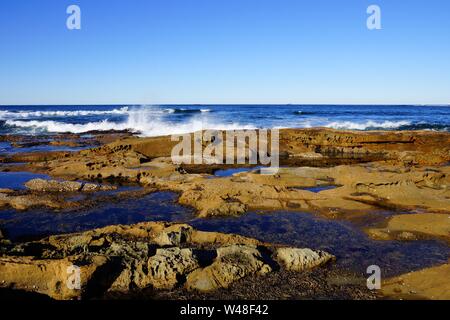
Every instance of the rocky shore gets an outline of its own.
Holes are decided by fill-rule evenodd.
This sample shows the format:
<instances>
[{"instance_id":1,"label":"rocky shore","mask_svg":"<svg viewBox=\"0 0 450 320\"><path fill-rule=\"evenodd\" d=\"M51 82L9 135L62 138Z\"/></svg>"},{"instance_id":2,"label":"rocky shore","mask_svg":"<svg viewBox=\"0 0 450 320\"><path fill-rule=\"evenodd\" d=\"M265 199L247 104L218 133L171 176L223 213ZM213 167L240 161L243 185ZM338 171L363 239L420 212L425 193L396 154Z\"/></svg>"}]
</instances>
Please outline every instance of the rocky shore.
<instances>
[{"instance_id":1,"label":"rocky shore","mask_svg":"<svg viewBox=\"0 0 450 320\"><path fill-rule=\"evenodd\" d=\"M41 207L56 210L84 207L87 203L69 199L73 194L110 192L117 188L117 184L137 184L148 191L173 191L179 194L178 203L194 208L199 219L221 216L239 216L255 210L271 211L275 210L308 212L330 219L349 221L366 232L374 240L418 241L432 239L450 244L450 133L423 131L381 131L359 132L315 128L311 129L286 129L280 131L280 168L272 174L261 174L261 169L248 166L210 165L204 164L174 165L170 156L174 143L169 137L139 138L126 133L113 133L95 136L85 143L98 147L79 151L37 151L30 153L17 153L0 156L3 172L37 172L49 175L51 180L32 180L26 183L24 190L0 189L0 207L24 210ZM76 234L53 236L38 241L16 244L2 239L0 265L3 290L15 289L34 292L58 299L120 297L134 295L141 296L150 288L154 297L171 298L219 296L222 291L231 292L250 279L264 277L268 283L282 279L288 274L300 274L299 287L311 291L306 282L325 289L326 280L334 271L334 283L344 275L339 271L313 269L324 264L332 265L333 253L261 243L257 240L233 235L198 231L187 225L169 225L162 222L123 226L112 226ZM386 287L381 294L393 298L416 298L449 299L448 264L413 272L407 275L385 280ZM85 275L81 290L74 292L61 285L66 267L79 262ZM372 298L373 294L364 290L364 284L359 281L357 285L340 287L346 298ZM216 176L215 171L248 167L235 174ZM57 138L75 143L84 137ZM16 138L15 144L34 143L23 138ZM390 212L388 216L373 214L381 210ZM298 290L286 295L300 297ZM97 204L108 199L99 197ZM308 278L315 272L316 279ZM105 275L115 279L102 279Z\"/></svg>"},{"instance_id":2,"label":"rocky shore","mask_svg":"<svg viewBox=\"0 0 450 320\"><path fill-rule=\"evenodd\" d=\"M330 253L303 248L281 247L262 243L257 240L234 235L197 231L188 225L159 223L143 223L130 226L112 226L82 233L48 237L39 241L16 244L4 243L0 248L2 255L0 259L0 287L37 293L56 299L100 298L111 295L136 293L148 288L166 290L181 288L187 291L209 292L222 288L227 288L235 282L248 276L263 276L281 269L294 272L305 272L333 261L334 257ZM67 269L72 266L80 268L80 287L74 290L67 285Z\"/></svg>"}]
</instances>

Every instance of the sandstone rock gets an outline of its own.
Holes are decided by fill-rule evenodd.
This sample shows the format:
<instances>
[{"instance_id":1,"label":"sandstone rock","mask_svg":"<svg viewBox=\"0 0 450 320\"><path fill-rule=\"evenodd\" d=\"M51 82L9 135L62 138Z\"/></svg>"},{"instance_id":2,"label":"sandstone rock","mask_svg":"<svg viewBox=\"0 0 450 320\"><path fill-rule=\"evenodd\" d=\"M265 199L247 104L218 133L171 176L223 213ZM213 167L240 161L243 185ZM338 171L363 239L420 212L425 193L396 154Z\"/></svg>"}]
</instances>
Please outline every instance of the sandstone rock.
<instances>
[{"instance_id":1,"label":"sandstone rock","mask_svg":"<svg viewBox=\"0 0 450 320\"><path fill-rule=\"evenodd\" d=\"M172 289L178 282L179 276L184 276L188 273L199 267L199 263L191 249L186 248L182 249L175 247L176 248L161 249L157 249L156 254L148 259L147 263L139 263L134 273L134 277L133 281L138 287L143 288L151 285L155 288L162 289Z\"/></svg>"},{"instance_id":2,"label":"sandstone rock","mask_svg":"<svg viewBox=\"0 0 450 320\"><path fill-rule=\"evenodd\" d=\"M92 183L83 183L75 181L61 181L53 180L37 179L33 179L25 183L25 185L29 190L43 192L74 192L78 191L85 192L105 191L114 190L118 188L114 186L104 185L100 185Z\"/></svg>"},{"instance_id":3,"label":"sandstone rock","mask_svg":"<svg viewBox=\"0 0 450 320\"><path fill-rule=\"evenodd\" d=\"M217 207L208 211L208 216L225 216L236 215L240 215L246 212L247 211L247 207L246 205L239 202L223 202Z\"/></svg>"},{"instance_id":4,"label":"sandstone rock","mask_svg":"<svg viewBox=\"0 0 450 320\"><path fill-rule=\"evenodd\" d=\"M33 191L50 192L73 192L78 191L82 188L82 183L73 181L61 181L53 180L37 179L33 179L25 183L25 185L28 189Z\"/></svg>"},{"instance_id":5,"label":"sandstone rock","mask_svg":"<svg viewBox=\"0 0 450 320\"><path fill-rule=\"evenodd\" d=\"M290 248L277 248L277 260L287 269L293 271L302 271L316 267L324 264L336 258L334 256L326 252L322 251L314 251L310 249Z\"/></svg>"},{"instance_id":6,"label":"sandstone rock","mask_svg":"<svg viewBox=\"0 0 450 320\"><path fill-rule=\"evenodd\" d=\"M113 294L117 292L128 294L131 290L141 290L147 288L168 290L184 286L190 290L208 291L227 287L232 283L244 277L254 275L263 275L272 271L271 265L277 264L270 256L263 253L271 251L270 245L261 243L257 240L235 235L212 232L197 231L187 224L174 224L159 222L147 222L128 226L110 226L80 233L52 236L39 241L1 246L3 256L0 257L0 286L44 294L56 299L72 299L101 297L107 292ZM69 290L66 284L68 275L67 270L72 264L81 266L81 290ZM324 263L326 257L322 256L321 262Z\"/></svg>"},{"instance_id":7,"label":"sandstone rock","mask_svg":"<svg viewBox=\"0 0 450 320\"><path fill-rule=\"evenodd\" d=\"M60 208L62 204L57 200L47 196L41 196L41 197L33 195L11 196L7 196L3 194L0 194L0 205L8 205L12 207L17 210L25 210L34 207L40 206L44 206L52 208Z\"/></svg>"},{"instance_id":8,"label":"sandstone rock","mask_svg":"<svg viewBox=\"0 0 450 320\"><path fill-rule=\"evenodd\" d=\"M410 232L404 231L405 232L401 232L398 236L399 241L400 240L407 241L417 240L417 238L414 234Z\"/></svg>"},{"instance_id":9,"label":"sandstone rock","mask_svg":"<svg viewBox=\"0 0 450 320\"><path fill-rule=\"evenodd\" d=\"M255 247L242 245L233 245L217 249L217 257L211 265L201 269L198 269L189 274L186 281L186 288L189 290L210 291L219 288L226 288L232 283L246 276L254 274L265 274L271 271L271 267L265 263L260 253Z\"/></svg>"},{"instance_id":10,"label":"sandstone rock","mask_svg":"<svg viewBox=\"0 0 450 320\"><path fill-rule=\"evenodd\" d=\"M163 229L154 237L153 241L160 246L178 246L184 243L189 242L192 234L193 228L188 225L173 225Z\"/></svg>"},{"instance_id":11,"label":"sandstone rock","mask_svg":"<svg viewBox=\"0 0 450 320\"><path fill-rule=\"evenodd\" d=\"M87 284L97 269L106 263L106 259L102 257L97 257L88 264L79 265L80 275L80 289L77 289L76 278L70 278L76 274L73 268L76 263L67 258L54 260L36 260L31 257L16 257L4 256L0 258L0 283L14 289L18 289L45 294L55 299L61 300L80 299L85 292Z\"/></svg>"},{"instance_id":12,"label":"sandstone rock","mask_svg":"<svg viewBox=\"0 0 450 320\"><path fill-rule=\"evenodd\" d=\"M90 192L103 191L107 191L116 190L117 188L118 187L107 185L100 185L92 183L84 183L81 189L82 192Z\"/></svg>"}]
</instances>

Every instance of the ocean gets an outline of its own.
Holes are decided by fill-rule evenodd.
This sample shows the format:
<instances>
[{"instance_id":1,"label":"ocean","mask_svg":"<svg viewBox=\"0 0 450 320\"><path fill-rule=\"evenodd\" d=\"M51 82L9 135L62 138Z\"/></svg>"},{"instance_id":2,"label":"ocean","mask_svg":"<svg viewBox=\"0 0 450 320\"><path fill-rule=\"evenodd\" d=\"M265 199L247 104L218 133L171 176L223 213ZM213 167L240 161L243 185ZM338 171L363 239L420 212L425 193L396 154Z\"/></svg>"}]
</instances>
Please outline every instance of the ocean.
<instances>
[{"instance_id":1,"label":"ocean","mask_svg":"<svg viewBox=\"0 0 450 320\"><path fill-rule=\"evenodd\" d=\"M298 128L323 127L339 129L368 130L425 130L450 131L450 105L433 106L427 105L157 105L98 105L88 106L66 105L64 106L0 106L0 134L52 134L65 132L80 133L96 130L123 130L128 129L143 136L154 136L190 132L203 129L242 129L265 128Z\"/></svg>"}]
</instances>

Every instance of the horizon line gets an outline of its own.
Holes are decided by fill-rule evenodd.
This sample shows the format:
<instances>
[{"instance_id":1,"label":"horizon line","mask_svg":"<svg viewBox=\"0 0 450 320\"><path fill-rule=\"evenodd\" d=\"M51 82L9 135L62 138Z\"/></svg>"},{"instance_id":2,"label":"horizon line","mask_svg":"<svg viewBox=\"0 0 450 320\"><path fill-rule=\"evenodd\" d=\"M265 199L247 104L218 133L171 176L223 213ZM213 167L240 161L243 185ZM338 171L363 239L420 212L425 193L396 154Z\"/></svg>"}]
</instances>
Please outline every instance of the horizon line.
<instances>
[{"instance_id":1,"label":"horizon line","mask_svg":"<svg viewBox=\"0 0 450 320\"><path fill-rule=\"evenodd\" d=\"M372 103L158 103L110 103L112 104L104 103L97 103L89 104L83 103L81 104L0 104L0 107L11 107L22 106L26 107L51 106L91 106L124 106L122 107L131 106L181 106L179 105L188 106L291 106L361 106L450 106L450 103L378 103L374 104Z\"/></svg>"}]
</instances>

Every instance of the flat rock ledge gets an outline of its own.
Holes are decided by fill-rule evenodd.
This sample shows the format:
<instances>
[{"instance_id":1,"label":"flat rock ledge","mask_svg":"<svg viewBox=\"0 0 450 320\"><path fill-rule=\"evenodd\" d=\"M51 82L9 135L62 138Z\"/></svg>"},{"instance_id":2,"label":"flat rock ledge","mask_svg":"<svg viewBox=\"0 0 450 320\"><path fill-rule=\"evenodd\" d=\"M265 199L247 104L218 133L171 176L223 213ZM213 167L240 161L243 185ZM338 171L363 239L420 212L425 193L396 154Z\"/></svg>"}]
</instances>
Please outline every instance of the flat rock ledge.
<instances>
[{"instance_id":1,"label":"flat rock ledge","mask_svg":"<svg viewBox=\"0 0 450 320\"><path fill-rule=\"evenodd\" d=\"M199 231L186 224L173 224L161 222L147 222L129 226L110 226L81 233L53 236L38 241L16 244L0 243L0 288L42 294L58 300L101 298L114 293L126 294L150 288L168 290L180 288L205 292L227 287L234 282L250 275L261 276L282 268L300 272L320 266L335 259L332 255L322 251L276 246L238 235Z\"/></svg>"},{"instance_id":2,"label":"flat rock ledge","mask_svg":"<svg viewBox=\"0 0 450 320\"><path fill-rule=\"evenodd\" d=\"M49 180L37 178L38 179L32 179L25 183L25 187L31 191L48 192L84 192L107 191L114 190L117 188L114 186L104 185L100 185L92 183L86 183L75 181L67 181Z\"/></svg>"}]
</instances>

